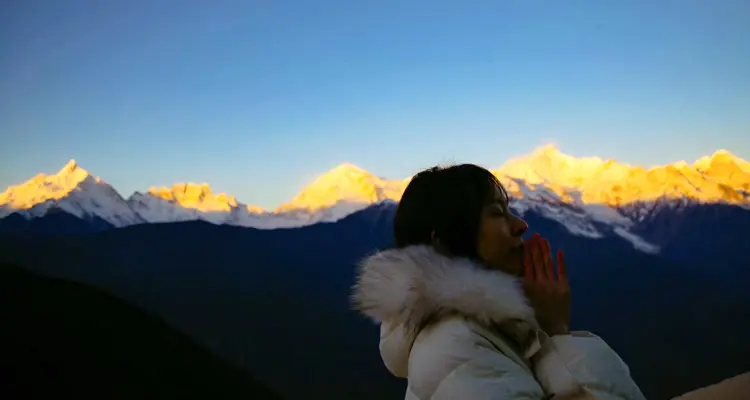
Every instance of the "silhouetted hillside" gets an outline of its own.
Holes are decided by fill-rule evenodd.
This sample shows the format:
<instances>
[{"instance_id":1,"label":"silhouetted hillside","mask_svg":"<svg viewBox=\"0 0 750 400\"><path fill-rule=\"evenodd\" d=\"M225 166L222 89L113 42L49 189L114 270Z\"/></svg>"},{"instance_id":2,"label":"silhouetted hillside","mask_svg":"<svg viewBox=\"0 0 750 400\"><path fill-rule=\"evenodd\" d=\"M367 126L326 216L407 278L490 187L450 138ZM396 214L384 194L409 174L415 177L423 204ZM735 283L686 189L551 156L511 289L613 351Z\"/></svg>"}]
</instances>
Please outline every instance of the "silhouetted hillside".
<instances>
[{"instance_id":1,"label":"silhouetted hillside","mask_svg":"<svg viewBox=\"0 0 750 400\"><path fill-rule=\"evenodd\" d=\"M746 290L750 281L750 258L747 253L750 246L750 211L734 205L712 204L708 205L693 205L678 209L664 208L638 227L638 233L647 239L662 246L662 253L664 257L695 265L698 269L707 269L713 272L711 277L714 281L727 286L728 290L741 291L750 301L750 290Z\"/></svg>"},{"instance_id":2,"label":"silhouetted hillside","mask_svg":"<svg viewBox=\"0 0 750 400\"><path fill-rule=\"evenodd\" d=\"M52 209L47 212L43 218L37 218L27 219L18 213L14 213L4 218L0 219L0 234L12 234L16 235L21 234L29 236L43 236L66 235L83 234L101 231L114 228L111 224L99 218L94 218L82 219L58 209Z\"/></svg>"},{"instance_id":3,"label":"silhouetted hillside","mask_svg":"<svg viewBox=\"0 0 750 400\"><path fill-rule=\"evenodd\" d=\"M203 399L226 398L271 399L279 398L240 369L218 358L186 336L170 327L160 319L100 290L60 279L45 278L13 266L2 264L0 270L0 318L2 325L0 332L0 373L3 382L0 386L3 398L42 398L49 395L59 398L136 399L152 398L167 399Z\"/></svg>"}]
</instances>

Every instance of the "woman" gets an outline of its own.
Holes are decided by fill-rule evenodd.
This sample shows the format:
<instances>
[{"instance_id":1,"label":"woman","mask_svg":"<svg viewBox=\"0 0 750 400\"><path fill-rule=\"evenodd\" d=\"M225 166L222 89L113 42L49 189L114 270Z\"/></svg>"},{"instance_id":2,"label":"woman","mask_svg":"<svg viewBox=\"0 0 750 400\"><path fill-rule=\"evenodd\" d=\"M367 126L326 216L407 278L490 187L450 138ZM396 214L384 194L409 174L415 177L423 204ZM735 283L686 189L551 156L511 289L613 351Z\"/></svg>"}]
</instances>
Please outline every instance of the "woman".
<instances>
[{"instance_id":1,"label":"woman","mask_svg":"<svg viewBox=\"0 0 750 400\"><path fill-rule=\"evenodd\" d=\"M589 332L569 332L570 296L562 253L557 252L558 270L555 274L548 242L537 235L525 242L521 238L528 228L525 222L509 211L507 194L497 179L487 170L474 165L466 164L445 168L432 168L415 175L403 194L394 219L395 248L374 254L363 260L352 299L359 310L379 323L381 328L380 352L385 365L394 376L408 379L406 399L444 399L449 400L508 399L644 399L643 395L630 376L628 367L604 341Z\"/></svg>"}]
</instances>

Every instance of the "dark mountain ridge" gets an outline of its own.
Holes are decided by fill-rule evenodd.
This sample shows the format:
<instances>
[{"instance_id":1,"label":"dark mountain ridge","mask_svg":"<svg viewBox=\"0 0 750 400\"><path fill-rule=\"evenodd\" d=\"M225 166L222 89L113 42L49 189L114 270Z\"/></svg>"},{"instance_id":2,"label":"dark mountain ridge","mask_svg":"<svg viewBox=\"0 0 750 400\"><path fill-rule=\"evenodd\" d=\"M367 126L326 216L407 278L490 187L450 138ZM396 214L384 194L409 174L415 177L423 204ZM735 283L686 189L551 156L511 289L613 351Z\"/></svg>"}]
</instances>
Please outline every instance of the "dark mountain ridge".
<instances>
[{"instance_id":1,"label":"dark mountain ridge","mask_svg":"<svg viewBox=\"0 0 750 400\"><path fill-rule=\"evenodd\" d=\"M393 205L379 205L354 214L335 223L324 223L296 229L260 230L193 222L139 225L83 235L50 237L6 236L0 240L0 258L28 265L44 275L60 276L100 286L163 316L168 322L208 345L217 354L238 364L282 394L292 398L402 398L405 383L389 376L378 355L378 328L349 309L348 298L356 263L368 253L391 246ZM573 236L561 224L530 212L523 216L534 230L550 238L552 246L566 250L573 289L573 328L595 331L611 344L630 365L634 377L649 398L667 398L750 370L750 349L744 333L750 330L750 305L737 285L726 283L726 276L714 274L712 263L638 252L617 236L595 239Z\"/></svg>"}]
</instances>

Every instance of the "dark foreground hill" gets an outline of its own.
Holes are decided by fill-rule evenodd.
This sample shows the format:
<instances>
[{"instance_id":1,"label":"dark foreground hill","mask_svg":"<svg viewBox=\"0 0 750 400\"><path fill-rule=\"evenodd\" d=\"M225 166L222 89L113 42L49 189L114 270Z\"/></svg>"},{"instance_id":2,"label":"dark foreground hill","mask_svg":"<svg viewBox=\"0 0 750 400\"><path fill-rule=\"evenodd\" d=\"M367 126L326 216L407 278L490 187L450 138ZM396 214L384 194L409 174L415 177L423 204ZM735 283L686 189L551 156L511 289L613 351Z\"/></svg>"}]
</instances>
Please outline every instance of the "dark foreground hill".
<instances>
[{"instance_id":1,"label":"dark foreground hill","mask_svg":"<svg viewBox=\"0 0 750 400\"><path fill-rule=\"evenodd\" d=\"M42 398L50 395L57 398L138 399L150 398L169 399L207 399L222 398L279 399L271 391L257 382L244 371L217 357L185 335L175 330L158 318L100 290L60 279L42 277L17 267L2 263L0 271L0 318L3 327L0 331L0 398Z\"/></svg>"}]
</instances>

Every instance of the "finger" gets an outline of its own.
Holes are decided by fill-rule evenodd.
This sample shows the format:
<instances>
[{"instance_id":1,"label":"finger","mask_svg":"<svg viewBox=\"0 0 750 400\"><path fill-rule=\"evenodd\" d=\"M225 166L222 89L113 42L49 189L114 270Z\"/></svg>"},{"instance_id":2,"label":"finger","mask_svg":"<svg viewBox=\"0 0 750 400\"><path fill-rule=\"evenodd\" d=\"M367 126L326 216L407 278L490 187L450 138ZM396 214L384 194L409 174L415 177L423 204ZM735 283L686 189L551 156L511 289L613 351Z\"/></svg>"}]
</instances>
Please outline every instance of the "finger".
<instances>
[{"instance_id":1,"label":"finger","mask_svg":"<svg viewBox=\"0 0 750 400\"><path fill-rule=\"evenodd\" d=\"M525 241L523 248L523 258L525 278L527 281L531 281L535 280L532 256L531 255L531 250L532 248L531 241Z\"/></svg>"},{"instance_id":2,"label":"finger","mask_svg":"<svg viewBox=\"0 0 750 400\"><path fill-rule=\"evenodd\" d=\"M552 259L551 253L551 249L549 243L547 239L543 239L542 244L542 250L544 265L545 274L548 280L554 281L555 279L554 265Z\"/></svg>"},{"instance_id":3,"label":"finger","mask_svg":"<svg viewBox=\"0 0 750 400\"><path fill-rule=\"evenodd\" d=\"M540 236L536 236L533 241L532 246L532 256L534 268L535 280L540 281L546 279L546 275L544 271L543 261L543 257L541 251L541 240L542 240Z\"/></svg>"},{"instance_id":4,"label":"finger","mask_svg":"<svg viewBox=\"0 0 750 400\"><path fill-rule=\"evenodd\" d=\"M567 281L567 270L563 251L562 250L558 250L557 254L557 258L558 280L563 281Z\"/></svg>"}]
</instances>

